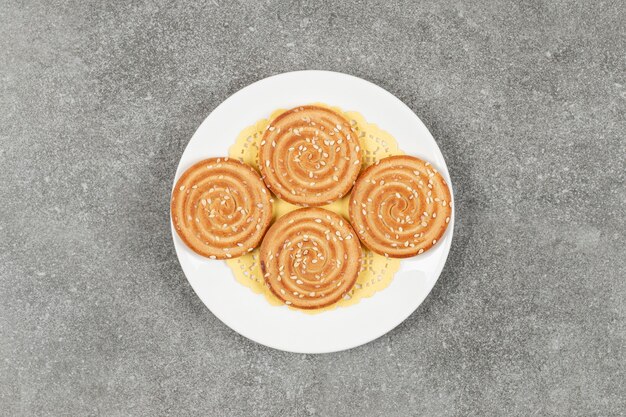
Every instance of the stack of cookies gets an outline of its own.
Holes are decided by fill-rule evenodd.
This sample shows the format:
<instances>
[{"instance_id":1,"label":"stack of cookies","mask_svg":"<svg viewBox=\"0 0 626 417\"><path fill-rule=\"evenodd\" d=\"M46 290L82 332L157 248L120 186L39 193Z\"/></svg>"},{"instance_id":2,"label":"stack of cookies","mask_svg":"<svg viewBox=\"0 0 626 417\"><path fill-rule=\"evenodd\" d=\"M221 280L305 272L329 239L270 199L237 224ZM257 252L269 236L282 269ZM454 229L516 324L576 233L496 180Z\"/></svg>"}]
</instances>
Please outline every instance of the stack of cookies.
<instances>
[{"instance_id":1,"label":"stack of cookies","mask_svg":"<svg viewBox=\"0 0 626 417\"><path fill-rule=\"evenodd\" d=\"M174 188L171 205L172 220L178 234L188 247L198 254L211 259L231 259L252 251L260 245L260 266L266 284L275 296L291 307L302 309L319 309L336 303L354 286L361 268L362 246L387 257L404 258L421 254L435 245L445 232L452 212L450 191L443 177L427 162L415 157L403 155L384 158L361 172L362 150L353 128L343 114L321 106L301 106L282 113L269 123L260 144L259 155L260 174L250 166L231 158L212 158L196 163L181 176ZM273 224L273 195L301 208L279 218ZM322 207L344 197L349 193L349 220Z\"/></svg>"}]
</instances>

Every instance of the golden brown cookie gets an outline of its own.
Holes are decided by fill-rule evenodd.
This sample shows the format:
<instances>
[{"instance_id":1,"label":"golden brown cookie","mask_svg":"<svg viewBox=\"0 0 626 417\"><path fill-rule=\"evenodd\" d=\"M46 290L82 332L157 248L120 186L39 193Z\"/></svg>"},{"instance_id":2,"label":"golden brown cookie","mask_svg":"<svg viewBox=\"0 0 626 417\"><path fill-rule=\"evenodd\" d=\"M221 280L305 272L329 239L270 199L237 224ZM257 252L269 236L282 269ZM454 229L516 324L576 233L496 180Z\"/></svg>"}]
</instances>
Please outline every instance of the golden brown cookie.
<instances>
[{"instance_id":1,"label":"golden brown cookie","mask_svg":"<svg viewBox=\"0 0 626 417\"><path fill-rule=\"evenodd\" d=\"M261 244L260 255L261 269L267 285L276 296L290 306L303 309L318 309L339 301L354 285L361 267L361 246L349 222L333 212L319 208L303 208L291 212L279 218L268 231Z\"/></svg>"},{"instance_id":2,"label":"golden brown cookie","mask_svg":"<svg viewBox=\"0 0 626 417\"><path fill-rule=\"evenodd\" d=\"M352 191L349 206L349 213L352 224L363 244L376 253L395 258L403 258L420 254L429 249L442 237L448 225L452 211L451 194L444 178L427 162L412 156L401 155L384 158L366 169L359 177Z\"/></svg>"},{"instance_id":3,"label":"golden brown cookie","mask_svg":"<svg viewBox=\"0 0 626 417\"><path fill-rule=\"evenodd\" d=\"M172 221L179 236L193 252L212 259L221 259L234 258L252 250L258 245L270 224L273 214L271 196L257 172L250 166L228 157L207 159L197 163L184 172L176 184L172 195L171 208Z\"/></svg>"},{"instance_id":4,"label":"golden brown cookie","mask_svg":"<svg viewBox=\"0 0 626 417\"><path fill-rule=\"evenodd\" d=\"M347 194L353 186L361 167L361 151L358 138L351 128L349 121L335 111L320 106L301 106L283 113L271 121L260 144L259 162L262 178L274 194L290 203L305 206L319 206L331 203Z\"/></svg>"}]
</instances>

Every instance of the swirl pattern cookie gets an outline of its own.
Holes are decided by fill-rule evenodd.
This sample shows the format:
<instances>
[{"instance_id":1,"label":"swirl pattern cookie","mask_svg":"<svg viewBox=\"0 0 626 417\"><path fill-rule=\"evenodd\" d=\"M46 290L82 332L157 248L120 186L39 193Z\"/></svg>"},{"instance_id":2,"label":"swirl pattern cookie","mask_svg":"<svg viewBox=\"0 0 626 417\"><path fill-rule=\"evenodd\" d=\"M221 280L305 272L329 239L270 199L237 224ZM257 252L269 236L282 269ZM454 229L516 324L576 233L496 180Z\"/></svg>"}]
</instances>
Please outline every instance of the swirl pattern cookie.
<instances>
[{"instance_id":1,"label":"swirl pattern cookie","mask_svg":"<svg viewBox=\"0 0 626 417\"><path fill-rule=\"evenodd\" d=\"M361 151L357 136L351 129L350 123L340 114L327 108L316 106L302 106L290 110L278 116L269 124L260 144L259 164L262 177L269 189L280 198L290 203L305 206L318 206L328 204L346 195L353 186L361 167Z\"/></svg>"},{"instance_id":2,"label":"swirl pattern cookie","mask_svg":"<svg viewBox=\"0 0 626 417\"><path fill-rule=\"evenodd\" d=\"M365 170L356 182L349 202L349 213L352 224L363 244L374 252L390 257L403 258L420 254L434 246L444 233L449 223L452 210L451 194L447 184L441 175L429 163L414 157L404 155L385 158Z\"/></svg>"},{"instance_id":3,"label":"swirl pattern cookie","mask_svg":"<svg viewBox=\"0 0 626 417\"><path fill-rule=\"evenodd\" d=\"M195 252L211 259L223 259L234 258L251 251L260 243L272 219L273 211L271 196L257 172L249 166L236 160L227 158L211 158L199 162L184 172L176 184L173 192L171 204L171 215L177 233L187 246Z\"/></svg>"},{"instance_id":4,"label":"swirl pattern cookie","mask_svg":"<svg viewBox=\"0 0 626 417\"><path fill-rule=\"evenodd\" d=\"M266 283L272 292L287 305L302 309L318 309L332 304L340 300L354 285L361 267L361 247L352 227L340 216L330 211L319 208L303 208L289 213L276 221L269 230L263 240L260 251L260 266Z\"/></svg>"}]
</instances>

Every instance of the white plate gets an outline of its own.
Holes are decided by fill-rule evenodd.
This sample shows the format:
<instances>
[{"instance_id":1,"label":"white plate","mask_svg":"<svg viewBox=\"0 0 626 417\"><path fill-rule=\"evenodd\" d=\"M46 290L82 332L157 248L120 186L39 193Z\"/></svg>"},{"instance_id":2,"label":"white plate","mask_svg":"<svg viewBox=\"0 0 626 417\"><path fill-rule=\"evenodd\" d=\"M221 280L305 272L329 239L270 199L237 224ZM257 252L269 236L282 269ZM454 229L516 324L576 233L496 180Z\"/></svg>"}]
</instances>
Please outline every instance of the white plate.
<instances>
[{"instance_id":1,"label":"white plate","mask_svg":"<svg viewBox=\"0 0 626 417\"><path fill-rule=\"evenodd\" d=\"M422 255L402 261L400 268L389 287L355 305L313 315L270 305L262 295L256 294L236 281L225 262L208 260L197 255L187 248L171 227L175 248L184 273L196 293L213 314L228 326L245 337L272 348L299 353L322 353L344 350L364 344L390 331L408 317L422 302L432 289L442 270L451 246L454 218L453 212L447 232L434 248ZM389 92L365 80L344 74L324 71L298 71L273 76L257 82L235 93L216 108L204 121L192 137L179 162L175 180L192 164L207 157L226 156L230 147L241 130L262 118L266 118L277 108L288 108L307 103L321 102L350 111L359 111L369 123L374 123L394 136L403 152L429 160L452 186L445 161L433 137L418 117L403 103Z\"/></svg>"}]
</instances>

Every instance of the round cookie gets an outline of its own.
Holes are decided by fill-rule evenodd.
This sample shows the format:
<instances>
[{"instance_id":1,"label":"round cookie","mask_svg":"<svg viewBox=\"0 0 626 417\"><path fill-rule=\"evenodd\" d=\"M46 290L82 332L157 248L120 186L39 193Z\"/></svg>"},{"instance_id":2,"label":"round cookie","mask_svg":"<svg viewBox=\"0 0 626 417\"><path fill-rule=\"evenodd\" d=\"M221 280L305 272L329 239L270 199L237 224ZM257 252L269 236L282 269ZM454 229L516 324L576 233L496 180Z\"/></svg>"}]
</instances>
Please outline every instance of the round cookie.
<instances>
[{"instance_id":1,"label":"round cookie","mask_svg":"<svg viewBox=\"0 0 626 417\"><path fill-rule=\"evenodd\" d=\"M259 151L259 164L262 177L268 188L280 198L290 203L303 206L319 206L331 203L347 194L353 186L361 167L361 151L358 140L347 119L335 111L320 106L301 106L285 112L272 120L264 134Z\"/></svg>"},{"instance_id":2,"label":"round cookie","mask_svg":"<svg viewBox=\"0 0 626 417\"><path fill-rule=\"evenodd\" d=\"M227 158L212 158L201 161L186 170L177 182L172 193L171 208L172 221L179 236L189 248L200 255L213 259L224 259L235 258L253 250L259 244L269 225L273 215L271 196L257 172L252 167L236 160Z\"/></svg>"},{"instance_id":3,"label":"round cookie","mask_svg":"<svg viewBox=\"0 0 626 417\"><path fill-rule=\"evenodd\" d=\"M390 257L405 258L420 254L434 246L444 233L448 225L452 211L452 204L450 191L443 177L427 162L412 156L402 155L385 158L366 169L359 177L352 191L349 206L349 213L352 224L363 244L374 252Z\"/></svg>"},{"instance_id":4,"label":"round cookie","mask_svg":"<svg viewBox=\"0 0 626 417\"><path fill-rule=\"evenodd\" d=\"M287 305L302 309L318 309L332 304L340 300L354 285L361 267L362 250L357 237L349 223L336 213L320 208L303 208L291 212L279 218L268 231L261 244L260 255L261 270L267 285L274 294Z\"/></svg>"}]
</instances>

